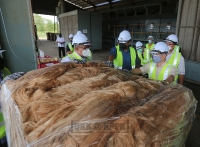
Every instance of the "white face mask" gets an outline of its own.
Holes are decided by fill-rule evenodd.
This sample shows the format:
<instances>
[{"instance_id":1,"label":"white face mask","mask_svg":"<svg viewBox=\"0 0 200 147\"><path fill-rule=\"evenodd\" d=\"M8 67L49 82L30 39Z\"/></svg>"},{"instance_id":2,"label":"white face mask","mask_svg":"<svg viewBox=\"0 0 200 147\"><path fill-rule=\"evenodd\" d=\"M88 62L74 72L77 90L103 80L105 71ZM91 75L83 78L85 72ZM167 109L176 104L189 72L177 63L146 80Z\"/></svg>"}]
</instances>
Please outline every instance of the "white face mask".
<instances>
[{"instance_id":1,"label":"white face mask","mask_svg":"<svg viewBox=\"0 0 200 147\"><path fill-rule=\"evenodd\" d=\"M148 40L149 43L152 43L152 40Z\"/></svg>"},{"instance_id":2,"label":"white face mask","mask_svg":"<svg viewBox=\"0 0 200 147\"><path fill-rule=\"evenodd\" d=\"M171 50L173 48L170 46L168 46L169 50Z\"/></svg>"},{"instance_id":3,"label":"white face mask","mask_svg":"<svg viewBox=\"0 0 200 147\"><path fill-rule=\"evenodd\" d=\"M82 55L85 57L89 57L91 54L91 52L89 48L88 48L84 50L83 49Z\"/></svg>"}]
</instances>

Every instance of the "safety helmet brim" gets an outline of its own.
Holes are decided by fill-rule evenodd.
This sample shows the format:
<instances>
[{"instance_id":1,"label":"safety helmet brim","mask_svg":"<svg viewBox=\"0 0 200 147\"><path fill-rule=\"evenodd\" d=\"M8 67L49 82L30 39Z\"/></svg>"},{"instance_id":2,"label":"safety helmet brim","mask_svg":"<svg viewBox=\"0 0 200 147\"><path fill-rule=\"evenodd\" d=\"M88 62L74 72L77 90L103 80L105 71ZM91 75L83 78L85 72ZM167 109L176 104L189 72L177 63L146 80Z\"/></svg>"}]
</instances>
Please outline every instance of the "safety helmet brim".
<instances>
[{"instance_id":1,"label":"safety helmet brim","mask_svg":"<svg viewBox=\"0 0 200 147\"><path fill-rule=\"evenodd\" d=\"M169 51L169 49L166 43L162 42L157 42L155 45L153 51L152 49L152 53L155 52L164 53L168 53Z\"/></svg>"},{"instance_id":2,"label":"safety helmet brim","mask_svg":"<svg viewBox=\"0 0 200 147\"><path fill-rule=\"evenodd\" d=\"M169 39L163 39L165 43L166 42L171 42L175 44L176 46L177 44L177 42L175 42Z\"/></svg>"},{"instance_id":3,"label":"safety helmet brim","mask_svg":"<svg viewBox=\"0 0 200 147\"><path fill-rule=\"evenodd\" d=\"M125 30L124 30L119 34L118 41L120 43L126 43L130 41L131 39L131 35L129 31Z\"/></svg>"},{"instance_id":4,"label":"safety helmet brim","mask_svg":"<svg viewBox=\"0 0 200 147\"><path fill-rule=\"evenodd\" d=\"M73 37L72 44L73 45L91 45L90 41L88 40L87 36L86 36L83 34L77 34Z\"/></svg>"},{"instance_id":5,"label":"safety helmet brim","mask_svg":"<svg viewBox=\"0 0 200 147\"><path fill-rule=\"evenodd\" d=\"M148 39L149 40L150 39L154 40L154 37L153 36L149 36Z\"/></svg>"}]
</instances>

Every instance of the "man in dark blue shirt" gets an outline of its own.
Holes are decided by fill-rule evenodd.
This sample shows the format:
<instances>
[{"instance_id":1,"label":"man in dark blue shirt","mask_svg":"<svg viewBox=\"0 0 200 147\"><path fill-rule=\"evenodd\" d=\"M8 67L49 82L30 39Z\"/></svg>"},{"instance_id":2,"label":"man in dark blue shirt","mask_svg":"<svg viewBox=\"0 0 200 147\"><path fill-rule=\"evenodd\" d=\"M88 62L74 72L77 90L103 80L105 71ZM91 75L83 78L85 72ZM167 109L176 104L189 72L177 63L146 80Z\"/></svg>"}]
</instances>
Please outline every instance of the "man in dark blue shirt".
<instances>
[{"instance_id":1,"label":"man in dark blue shirt","mask_svg":"<svg viewBox=\"0 0 200 147\"><path fill-rule=\"evenodd\" d=\"M137 67L138 67L142 66L139 64L141 63L136 51L133 47L130 46L131 40L131 36L129 31L125 30L121 32L118 38L118 42L119 42L117 46L113 47L110 52L110 54L108 60L114 63L114 68L120 69L124 69L131 70Z\"/></svg>"}]
</instances>

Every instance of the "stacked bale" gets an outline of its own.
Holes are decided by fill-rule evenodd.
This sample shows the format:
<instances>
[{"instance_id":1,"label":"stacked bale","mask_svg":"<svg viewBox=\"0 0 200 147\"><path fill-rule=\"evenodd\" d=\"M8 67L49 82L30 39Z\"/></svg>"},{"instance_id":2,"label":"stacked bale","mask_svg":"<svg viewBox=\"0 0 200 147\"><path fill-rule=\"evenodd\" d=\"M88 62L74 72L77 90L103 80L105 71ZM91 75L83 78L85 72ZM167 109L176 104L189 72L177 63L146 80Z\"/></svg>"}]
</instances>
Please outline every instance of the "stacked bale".
<instances>
[{"instance_id":1,"label":"stacked bale","mask_svg":"<svg viewBox=\"0 0 200 147\"><path fill-rule=\"evenodd\" d=\"M54 146L78 146L83 147L87 146L98 147L118 147L122 146L129 147L174 146L181 147L184 143L190 129L196 104L196 100L190 90L180 85L174 85L164 86L160 83L105 66L103 63L89 62L85 64L65 63L58 64L50 67L29 72L22 77L14 81L8 81L2 87L1 95L2 99L3 111L5 117L8 142L10 146L41 146L45 147Z\"/></svg>"}]
</instances>

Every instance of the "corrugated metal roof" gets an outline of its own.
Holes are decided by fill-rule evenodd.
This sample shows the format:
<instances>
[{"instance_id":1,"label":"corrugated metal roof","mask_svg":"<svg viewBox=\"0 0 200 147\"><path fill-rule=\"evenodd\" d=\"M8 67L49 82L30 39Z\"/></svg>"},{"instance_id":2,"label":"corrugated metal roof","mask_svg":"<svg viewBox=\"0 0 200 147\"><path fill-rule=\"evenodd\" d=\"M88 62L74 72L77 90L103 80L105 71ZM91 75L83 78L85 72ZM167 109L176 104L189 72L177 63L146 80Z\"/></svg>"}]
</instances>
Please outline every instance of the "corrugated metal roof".
<instances>
[{"instance_id":1,"label":"corrugated metal roof","mask_svg":"<svg viewBox=\"0 0 200 147\"><path fill-rule=\"evenodd\" d=\"M135 7L138 5L143 6L141 5L160 3L158 4L166 3L166 4L179 1L177 0L172 1L166 0L64 0L65 8L66 8L66 12L72 11L78 9L82 9L88 11L107 11L117 9L122 9L128 7ZM44 14L55 15L55 9L58 5L60 2L60 0L31 0L33 13Z\"/></svg>"}]
</instances>

